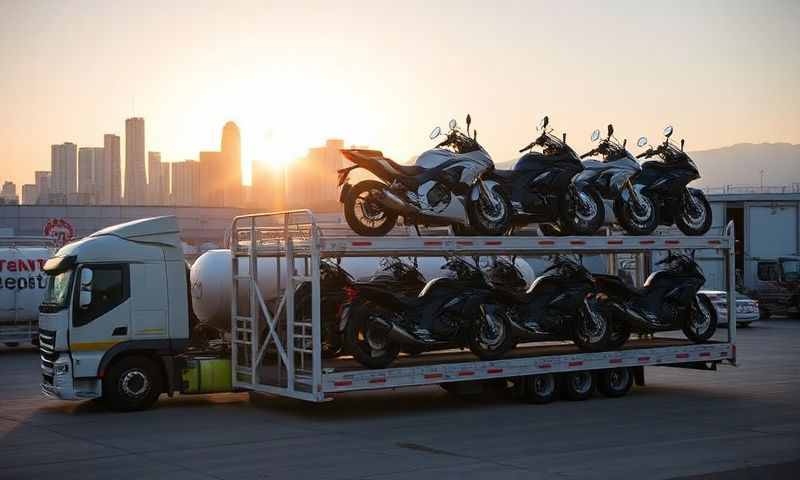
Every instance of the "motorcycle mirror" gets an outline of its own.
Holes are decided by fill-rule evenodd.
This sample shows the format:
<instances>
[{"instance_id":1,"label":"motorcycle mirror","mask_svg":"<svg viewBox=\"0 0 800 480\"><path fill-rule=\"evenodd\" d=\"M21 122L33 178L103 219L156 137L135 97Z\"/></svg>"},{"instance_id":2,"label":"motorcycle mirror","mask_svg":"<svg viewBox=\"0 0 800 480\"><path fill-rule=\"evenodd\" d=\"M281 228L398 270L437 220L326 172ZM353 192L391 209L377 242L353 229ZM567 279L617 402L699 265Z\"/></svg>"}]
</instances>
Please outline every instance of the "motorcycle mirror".
<instances>
[{"instance_id":1,"label":"motorcycle mirror","mask_svg":"<svg viewBox=\"0 0 800 480\"><path fill-rule=\"evenodd\" d=\"M457 123L455 119L451 119L449 123L449 128L452 130L456 129L457 125Z\"/></svg>"},{"instance_id":2,"label":"motorcycle mirror","mask_svg":"<svg viewBox=\"0 0 800 480\"><path fill-rule=\"evenodd\" d=\"M647 145L648 141L646 137L643 136L638 139L637 144L638 147L643 147Z\"/></svg>"},{"instance_id":3,"label":"motorcycle mirror","mask_svg":"<svg viewBox=\"0 0 800 480\"><path fill-rule=\"evenodd\" d=\"M562 142L565 143L566 143L566 135L565 131L562 135Z\"/></svg>"},{"instance_id":4,"label":"motorcycle mirror","mask_svg":"<svg viewBox=\"0 0 800 480\"><path fill-rule=\"evenodd\" d=\"M545 130L549 123L549 117L547 116L545 116L540 122L537 128L537 130Z\"/></svg>"},{"instance_id":5,"label":"motorcycle mirror","mask_svg":"<svg viewBox=\"0 0 800 480\"><path fill-rule=\"evenodd\" d=\"M470 114L467 114L466 119L466 124L467 132L468 134L469 130L471 123L471 118Z\"/></svg>"},{"instance_id":6,"label":"motorcycle mirror","mask_svg":"<svg viewBox=\"0 0 800 480\"><path fill-rule=\"evenodd\" d=\"M682 152L684 149L684 147L685 139L681 139L681 146L680 148Z\"/></svg>"},{"instance_id":7,"label":"motorcycle mirror","mask_svg":"<svg viewBox=\"0 0 800 480\"><path fill-rule=\"evenodd\" d=\"M473 130L473 140L476 141L477 141L477 130Z\"/></svg>"},{"instance_id":8,"label":"motorcycle mirror","mask_svg":"<svg viewBox=\"0 0 800 480\"><path fill-rule=\"evenodd\" d=\"M592 133L591 137L591 141L594 142L598 141L601 133L599 129L595 129Z\"/></svg>"},{"instance_id":9,"label":"motorcycle mirror","mask_svg":"<svg viewBox=\"0 0 800 480\"><path fill-rule=\"evenodd\" d=\"M669 138L672 135L673 131L673 127L670 125L668 125L664 130L663 132L665 136L665 137Z\"/></svg>"},{"instance_id":10,"label":"motorcycle mirror","mask_svg":"<svg viewBox=\"0 0 800 480\"><path fill-rule=\"evenodd\" d=\"M431 132L429 136L430 139L434 139L441 135L441 128L437 126Z\"/></svg>"},{"instance_id":11,"label":"motorcycle mirror","mask_svg":"<svg viewBox=\"0 0 800 480\"><path fill-rule=\"evenodd\" d=\"M607 128L607 135L610 139L614 132L614 129L613 124L609 124Z\"/></svg>"},{"instance_id":12,"label":"motorcycle mirror","mask_svg":"<svg viewBox=\"0 0 800 480\"><path fill-rule=\"evenodd\" d=\"M627 148L626 147L627 139L624 139L623 142L623 149Z\"/></svg>"}]
</instances>

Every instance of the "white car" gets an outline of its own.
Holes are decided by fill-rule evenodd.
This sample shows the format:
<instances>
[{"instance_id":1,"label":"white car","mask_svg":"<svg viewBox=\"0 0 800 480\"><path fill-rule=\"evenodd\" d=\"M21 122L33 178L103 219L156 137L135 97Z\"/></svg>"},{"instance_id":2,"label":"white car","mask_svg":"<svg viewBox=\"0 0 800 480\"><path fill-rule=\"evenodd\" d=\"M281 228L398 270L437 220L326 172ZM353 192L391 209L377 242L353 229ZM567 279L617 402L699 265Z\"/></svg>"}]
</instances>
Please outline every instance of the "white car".
<instances>
[{"instance_id":1,"label":"white car","mask_svg":"<svg viewBox=\"0 0 800 480\"><path fill-rule=\"evenodd\" d=\"M748 327L753 322L759 320L760 316L759 311L758 302L748 297L742 293L736 292L736 314L737 326L742 327ZM727 324L727 295L725 291L702 290L698 293L706 295L709 298L716 309L719 324Z\"/></svg>"}]
</instances>

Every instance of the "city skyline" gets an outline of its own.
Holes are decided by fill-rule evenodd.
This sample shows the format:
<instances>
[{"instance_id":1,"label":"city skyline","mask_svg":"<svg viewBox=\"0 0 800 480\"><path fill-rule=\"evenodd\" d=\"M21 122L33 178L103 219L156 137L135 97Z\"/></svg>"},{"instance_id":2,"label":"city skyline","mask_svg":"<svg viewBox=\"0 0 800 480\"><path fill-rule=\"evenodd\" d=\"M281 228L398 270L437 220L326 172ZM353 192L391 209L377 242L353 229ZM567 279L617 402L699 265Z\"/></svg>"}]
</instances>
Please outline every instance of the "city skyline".
<instances>
[{"instance_id":1,"label":"city skyline","mask_svg":"<svg viewBox=\"0 0 800 480\"><path fill-rule=\"evenodd\" d=\"M498 162L510 161L535 134L535 125L545 113L576 150L588 150L590 132L611 122L630 141L643 134L654 139L668 122L692 151L741 143L779 142L800 143L800 104L795 87L800 76L800 34L794 23L800 12L800 3L787 1L750 2L732 1L645 3L630 1L587 3L504 2L501 8L491 3L415 2L344 3L333 9L307 3L280 6L264 2L186 3L141 2L117 5L86 1L79 10L62 3L9 1L0 25L0 52L4 73L0 81L0 101L15 119L0 125L0 144L5 145L4 176L20 184L29 182L30 171L48 169L48 145L69 140L81 145L99 145L101 132L121 118L140 116L148 120L147 146L168 161L195 158L197 151L218 151L218 125L233 118L241 128L243 166L254 160L283 164L303 154L307 147L335 137L378 148L401 162L429 147L429 129L471 113L482 143ZM359 24L358 34L341 35L353 21Z\"/></svg>"}]
</instances>

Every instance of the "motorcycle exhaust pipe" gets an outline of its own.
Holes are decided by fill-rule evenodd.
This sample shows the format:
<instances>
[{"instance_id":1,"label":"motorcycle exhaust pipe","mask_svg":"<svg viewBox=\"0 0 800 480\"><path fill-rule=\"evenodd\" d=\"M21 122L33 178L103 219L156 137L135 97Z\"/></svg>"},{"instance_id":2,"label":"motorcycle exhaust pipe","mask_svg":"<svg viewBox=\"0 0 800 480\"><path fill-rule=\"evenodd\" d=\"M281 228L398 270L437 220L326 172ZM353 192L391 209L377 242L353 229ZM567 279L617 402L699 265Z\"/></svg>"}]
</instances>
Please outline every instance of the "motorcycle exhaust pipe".
<instances>
[{"instance_id":1,"label":"motorcycle exhaust pipe","mask_svg":"<svg viewBox=\"0 0 800 480\"><path fill-rule=\"evenodd\" d=\"M405 345L411 345L419 347L429 347L428 343L418 339L405 330L395 325L388 323L382 319L373 319L380 327L388 330L387 337L392 342Z\"/></svg>"},{"instance_id":2,"label":"motorcycle exhaust pipe","mask_svg":"<svg viewBox=\"0 0 800 480\"><path fill-rule=\"evenodd\" d=\"M380 203L387 208L404 214L412 214L419 213L419 209L409 204L393 193L385 189L381 193L379 200Z\"/></svg>"}]
</instances>

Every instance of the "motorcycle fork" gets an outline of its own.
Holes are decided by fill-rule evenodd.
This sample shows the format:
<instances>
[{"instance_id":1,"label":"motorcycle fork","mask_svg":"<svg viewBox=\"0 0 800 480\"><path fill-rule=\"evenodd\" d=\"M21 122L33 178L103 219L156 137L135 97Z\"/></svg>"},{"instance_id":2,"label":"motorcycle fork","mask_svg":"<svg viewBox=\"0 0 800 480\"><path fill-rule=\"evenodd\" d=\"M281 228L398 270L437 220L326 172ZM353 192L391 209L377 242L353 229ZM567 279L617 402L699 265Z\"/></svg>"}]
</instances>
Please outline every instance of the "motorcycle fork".
<instances>
[{"instance_id":1,"label":"motorcycle fork","mask_svg":"<svg viewBox=\"0 0 800 480\"><path fill-rule=\"evenodd\" d=\"M499 208L499 201L494 200L493 196L491 194L485 184L484 179L479 179L478 182L479 186L480 196L493 208Z\"/></svg>"}]
</instances>

